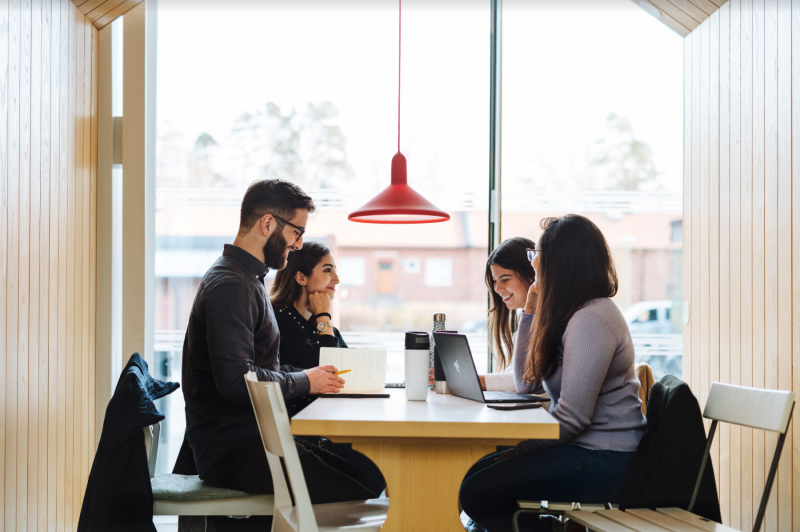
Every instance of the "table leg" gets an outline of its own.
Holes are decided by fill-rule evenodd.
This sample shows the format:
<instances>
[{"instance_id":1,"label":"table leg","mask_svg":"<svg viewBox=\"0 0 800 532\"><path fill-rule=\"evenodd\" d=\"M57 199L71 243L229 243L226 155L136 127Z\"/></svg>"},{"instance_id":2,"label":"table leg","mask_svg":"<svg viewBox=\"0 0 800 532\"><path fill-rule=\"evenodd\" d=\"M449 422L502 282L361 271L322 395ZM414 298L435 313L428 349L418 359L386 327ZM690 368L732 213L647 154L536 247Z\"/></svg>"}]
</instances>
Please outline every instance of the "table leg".
<instances>
[{"instance_id":1,"label":"table leg","mask_svg":"<svg viewBox=\"0 0 800 532\"><path fill-rule=\"evenodd\" d=\"M353 448L369 457L381 470L389 488L389 507L387 520L381 531L386 532L414 531L463 532L458 511L458 497L460 486L468 469L483 456L496 451L496 446L485 444L472 445L464 444L429 443L360 443L353 443Z\"/></svg>"}]
</instances>

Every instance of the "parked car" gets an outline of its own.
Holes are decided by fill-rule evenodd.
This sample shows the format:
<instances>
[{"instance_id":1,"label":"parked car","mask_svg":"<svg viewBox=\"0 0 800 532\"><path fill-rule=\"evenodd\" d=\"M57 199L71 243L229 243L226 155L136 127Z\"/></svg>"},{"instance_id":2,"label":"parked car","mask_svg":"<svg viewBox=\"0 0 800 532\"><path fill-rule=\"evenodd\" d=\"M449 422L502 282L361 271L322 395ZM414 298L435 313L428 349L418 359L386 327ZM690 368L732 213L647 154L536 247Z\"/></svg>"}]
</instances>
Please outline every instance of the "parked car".
<instances>
[{"instance_id":1,"label":"parked car","mask_svg":"<svg viewBox=\"0 0 800 532\"><path fill-rule=\"evenodd\" d=\"M631 334L670 334L674 333L673 324L671 317L674 307L674 302L671 300L655 300L651 301L644 301L633 304L622 313L629 327Z\"/></svg>"}]
</instances>

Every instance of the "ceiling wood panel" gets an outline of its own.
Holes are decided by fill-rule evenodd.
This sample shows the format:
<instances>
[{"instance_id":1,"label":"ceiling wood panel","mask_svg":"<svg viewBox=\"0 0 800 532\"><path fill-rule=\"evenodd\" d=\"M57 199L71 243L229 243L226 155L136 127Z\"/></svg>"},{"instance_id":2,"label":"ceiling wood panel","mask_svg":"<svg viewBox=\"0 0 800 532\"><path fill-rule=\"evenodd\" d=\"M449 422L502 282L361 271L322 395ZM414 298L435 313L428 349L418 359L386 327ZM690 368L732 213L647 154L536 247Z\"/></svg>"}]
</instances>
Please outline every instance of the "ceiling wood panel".
<instances>
[{"instance_id":1,"label":"ceiling wood panel","mask_svg":"<svg viewBox=\"0 0 800 532\"><path fill-rule=\"evenodd\" d=\"M716 12L719 6L709 0L684 0L681 2L677 2L678 4L683 3L690 3L694 5L701 10L708 16Z\"/></svg>"},{"instance_id":2,"label":"ceiling wood panel","mask_svg":"<svg viewBox=\"0 0 800 532\"><path fill-rule=\"evenodd\" d=\"M677 33L685 37L728 1L726 0L631 0L637 5Z\"/></svg>"},{"instance_id":3,"label":"ceiling wood panel","mask_svg":"<svg viewBox=\"0 0 800 532\"><path fill-rule=\"evenodd\" d=\"M118 17L123 15L144 0L71 0L74 5L91 21L96 28L101 29Z\"/></svg>"}]
</instances>

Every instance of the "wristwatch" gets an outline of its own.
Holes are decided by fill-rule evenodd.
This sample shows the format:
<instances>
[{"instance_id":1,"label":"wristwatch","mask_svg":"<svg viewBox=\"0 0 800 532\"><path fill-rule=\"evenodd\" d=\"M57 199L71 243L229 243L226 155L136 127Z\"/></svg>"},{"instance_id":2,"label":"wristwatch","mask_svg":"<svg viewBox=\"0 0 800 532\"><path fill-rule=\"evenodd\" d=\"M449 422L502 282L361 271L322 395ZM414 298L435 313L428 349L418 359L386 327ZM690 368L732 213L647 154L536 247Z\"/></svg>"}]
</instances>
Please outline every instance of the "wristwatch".
<instances>
[{"instance_id":1,"label":"wristwatch","mask_svg":"<svg viewBox=\"0 0 800 532\"><path fill-rule=\"evenodd\" d=\"M325 321L323 321L318 323L316 327L318 332L321 334L323 333L330 327L329 322Z\"/></svg>"}]
</instances>

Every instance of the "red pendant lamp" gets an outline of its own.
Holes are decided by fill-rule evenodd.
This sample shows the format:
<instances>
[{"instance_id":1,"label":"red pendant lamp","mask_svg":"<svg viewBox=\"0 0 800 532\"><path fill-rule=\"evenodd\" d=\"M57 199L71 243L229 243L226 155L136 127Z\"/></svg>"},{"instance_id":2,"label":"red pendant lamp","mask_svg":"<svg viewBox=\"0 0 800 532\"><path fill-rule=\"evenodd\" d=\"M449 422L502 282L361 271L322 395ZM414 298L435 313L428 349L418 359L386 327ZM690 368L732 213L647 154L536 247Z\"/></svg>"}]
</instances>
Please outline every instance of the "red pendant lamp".
<instances>
[{"instance_id":1,"label":"red pendant lamp","mask_svg":"<svg viewBox=\"0 0 800 532\"><path fill-rule=\"evenodd\" d=\"M407 171L406 158L400 151L400 51L398 61L398 151L392 159L391 174L391 184L362 207L351 213L347 218L351 221L365 223L392 224L404 224L431 223L448 221L450 216L436 207L413 189L407 183ZM399 18L401 18L401 0L400 1ZM402 39L399 35L399 46ZM401 31L401 20L399 26Z\"/></svg>"}]
</instances>

